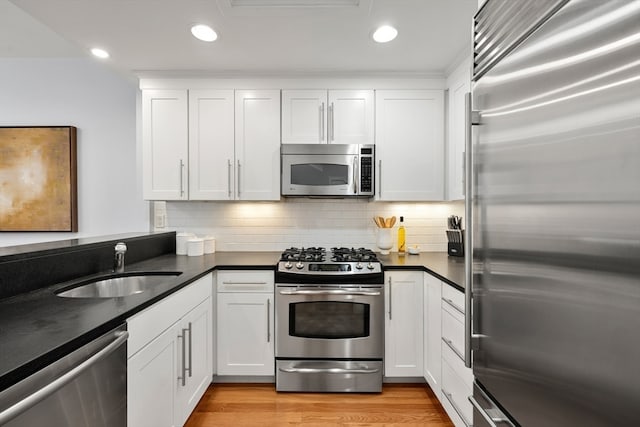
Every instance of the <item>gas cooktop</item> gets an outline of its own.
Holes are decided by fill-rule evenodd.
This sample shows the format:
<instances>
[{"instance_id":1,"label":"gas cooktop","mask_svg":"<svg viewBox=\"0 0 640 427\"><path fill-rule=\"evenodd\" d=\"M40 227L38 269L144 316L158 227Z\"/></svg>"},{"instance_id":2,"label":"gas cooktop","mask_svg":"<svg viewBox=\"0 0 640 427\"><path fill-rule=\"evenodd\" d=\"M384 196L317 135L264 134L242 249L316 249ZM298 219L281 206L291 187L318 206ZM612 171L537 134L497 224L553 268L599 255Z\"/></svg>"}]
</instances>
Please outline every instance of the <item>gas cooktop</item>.
<instances>
[{"instance_id":1,"label":"gas cooktop","mask_svg":"<svg viewBox=\"0 0 640 427\"><path fill-rule=\"evenodd\" d=\"M336 275L350 275L380 273L382 272L381 265L376 255L372 250L364 248L358 248L334 247L329 250L321 247L297 248L293 247L285 250L281 256L277 271L295 274Z\"/></svg>"}]
</instances>

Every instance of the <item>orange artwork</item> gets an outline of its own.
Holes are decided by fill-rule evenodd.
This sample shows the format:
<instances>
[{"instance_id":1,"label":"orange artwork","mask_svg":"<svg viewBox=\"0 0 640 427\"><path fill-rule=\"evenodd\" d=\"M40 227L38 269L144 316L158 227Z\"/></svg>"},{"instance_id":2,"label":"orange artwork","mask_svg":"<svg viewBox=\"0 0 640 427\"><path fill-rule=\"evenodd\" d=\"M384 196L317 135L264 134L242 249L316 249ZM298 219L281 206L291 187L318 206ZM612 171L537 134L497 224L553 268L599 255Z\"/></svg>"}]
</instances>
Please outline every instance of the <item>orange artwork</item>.
<instances>
[{"instance_id":1,"label":"orange artwork","mask_svg":"<svg viewBox=\"0 0 640 427\"><path fill-rule=\"evenodd\" d=\"M76 127L0 127L0 231L77 231L76 139Z\"/></svg>"}]
</instances>

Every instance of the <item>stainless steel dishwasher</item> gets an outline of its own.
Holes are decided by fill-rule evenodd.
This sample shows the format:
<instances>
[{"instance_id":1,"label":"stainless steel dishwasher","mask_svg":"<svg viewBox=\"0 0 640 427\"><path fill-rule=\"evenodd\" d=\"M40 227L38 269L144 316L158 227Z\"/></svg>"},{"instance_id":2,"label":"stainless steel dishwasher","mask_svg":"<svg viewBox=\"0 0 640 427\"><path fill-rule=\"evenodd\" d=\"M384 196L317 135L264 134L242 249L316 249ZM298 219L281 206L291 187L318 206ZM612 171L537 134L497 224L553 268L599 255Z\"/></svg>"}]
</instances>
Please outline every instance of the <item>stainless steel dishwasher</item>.
<instances>
[{"instance_id":1,"label":"stainless steel dishwasher","mask_svg":"<svg viewBox=\"0 0 640 427\"><path fill-rule=\"evenodd\" d=\"M7 427L27 426L32 427L56 426L79 427L124 427L127 422L127 373L126 342L129 334L122 325L94 340L0 393L0 426Z\"/></svg>"}]
</instances>

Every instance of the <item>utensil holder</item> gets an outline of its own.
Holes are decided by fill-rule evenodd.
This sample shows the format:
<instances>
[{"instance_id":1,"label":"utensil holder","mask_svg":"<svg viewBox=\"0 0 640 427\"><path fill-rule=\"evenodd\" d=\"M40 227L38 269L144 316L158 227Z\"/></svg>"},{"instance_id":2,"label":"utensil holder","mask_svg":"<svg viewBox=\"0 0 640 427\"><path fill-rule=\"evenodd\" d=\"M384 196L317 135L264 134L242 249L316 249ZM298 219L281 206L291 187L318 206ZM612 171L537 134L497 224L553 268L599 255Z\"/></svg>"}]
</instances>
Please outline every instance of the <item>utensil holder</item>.
<instances>
[{"instance_id":1,"label":"utensil holder","mask_svg":"<svg viewBox=\"0 0 640 427\"><path fill-rule=\"evenodd\" d=\"M377 228L377 245L380 250L381 254L386 255L390 254L390 249L393 247L392 228Z\"/></svg>"}]
</instances>

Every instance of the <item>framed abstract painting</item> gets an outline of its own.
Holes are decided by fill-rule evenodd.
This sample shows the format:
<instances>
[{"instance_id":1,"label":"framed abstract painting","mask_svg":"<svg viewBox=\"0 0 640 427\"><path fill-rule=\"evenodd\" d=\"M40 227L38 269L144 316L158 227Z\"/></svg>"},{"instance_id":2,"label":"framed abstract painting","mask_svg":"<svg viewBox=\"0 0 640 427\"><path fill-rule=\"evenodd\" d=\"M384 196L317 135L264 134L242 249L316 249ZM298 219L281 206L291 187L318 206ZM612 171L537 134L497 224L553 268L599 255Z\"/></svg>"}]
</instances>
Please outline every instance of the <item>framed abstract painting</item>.
<instances>
[{"instance_id":1,"label":"framed abstract painting","mask_svg":"<svg viewBox=\"0 0 640 427\"><path fill-rule=\"evenodd\" d=\"M57 231L78 232L77 203L77 128L70 126L0 127L0 231Z\"/></svg>"}]
</instances>

